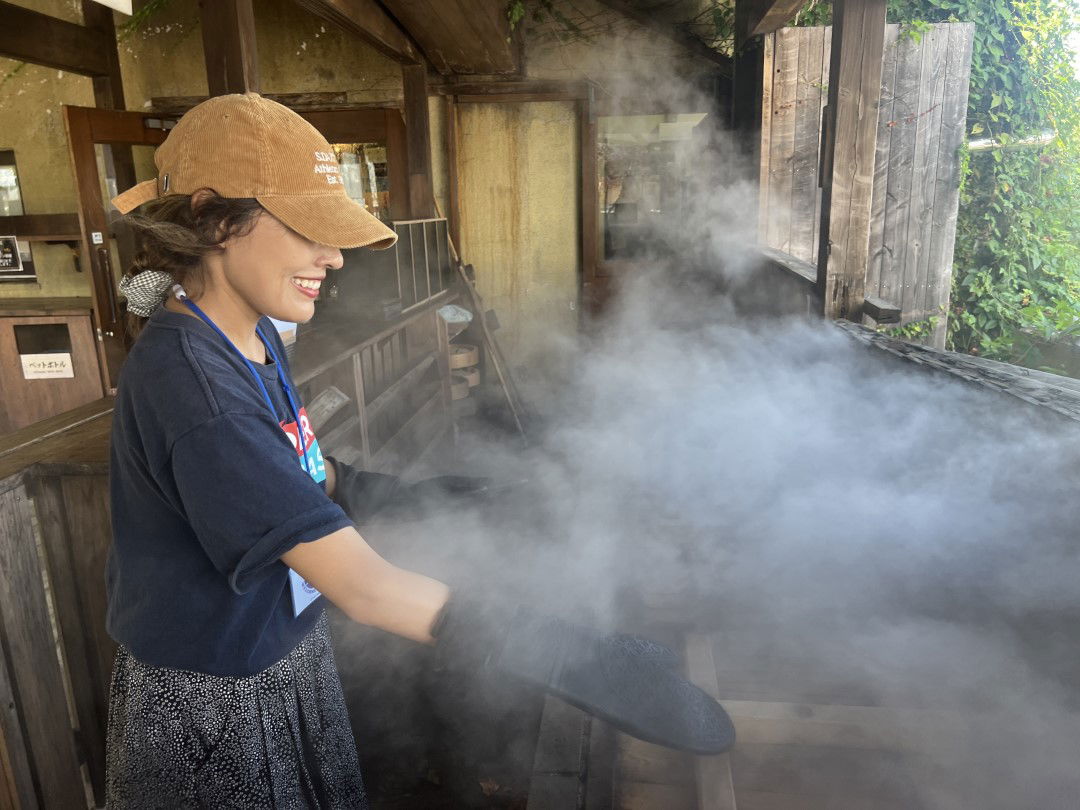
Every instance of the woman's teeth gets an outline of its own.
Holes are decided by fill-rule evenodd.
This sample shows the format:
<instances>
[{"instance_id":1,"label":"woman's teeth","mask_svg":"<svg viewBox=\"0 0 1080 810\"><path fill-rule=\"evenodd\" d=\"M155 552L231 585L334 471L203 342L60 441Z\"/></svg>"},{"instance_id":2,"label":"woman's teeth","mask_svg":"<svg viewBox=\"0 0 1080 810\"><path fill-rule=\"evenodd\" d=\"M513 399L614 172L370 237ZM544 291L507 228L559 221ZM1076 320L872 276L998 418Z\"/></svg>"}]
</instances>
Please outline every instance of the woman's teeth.
<instances>
[{"instance_id":1,"label":"woman's teeth","mask_svg":"<svg viewBox=\"0 0 1080 810\"><path fill-rule=\"evenodd\" d=\"M311 280L307 279L293 278L292 280L294 284L302 288L316 291L320 289L321 284L321 280Z\"/></svg>"}]
</instances>

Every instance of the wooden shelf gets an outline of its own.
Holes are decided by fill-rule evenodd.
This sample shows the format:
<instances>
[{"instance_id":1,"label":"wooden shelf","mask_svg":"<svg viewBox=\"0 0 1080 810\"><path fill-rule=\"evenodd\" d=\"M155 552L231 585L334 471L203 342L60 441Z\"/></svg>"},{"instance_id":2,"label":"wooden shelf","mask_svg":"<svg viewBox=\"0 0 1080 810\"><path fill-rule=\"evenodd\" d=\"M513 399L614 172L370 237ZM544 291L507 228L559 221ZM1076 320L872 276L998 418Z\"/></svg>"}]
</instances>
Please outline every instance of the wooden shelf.
<instances>
[{"instance_id":1,"label":"wooden shelf","mask_svg":"<svg viewBox=\"0 0 1080 810\"><path fill-rule=\"evenodd\" d=\"M32 214L13 216L0 216L0 235L14 235L21 239L35 242L76 242L81 240L81 231L77 214Z\"/></svg>"}]
</instances>

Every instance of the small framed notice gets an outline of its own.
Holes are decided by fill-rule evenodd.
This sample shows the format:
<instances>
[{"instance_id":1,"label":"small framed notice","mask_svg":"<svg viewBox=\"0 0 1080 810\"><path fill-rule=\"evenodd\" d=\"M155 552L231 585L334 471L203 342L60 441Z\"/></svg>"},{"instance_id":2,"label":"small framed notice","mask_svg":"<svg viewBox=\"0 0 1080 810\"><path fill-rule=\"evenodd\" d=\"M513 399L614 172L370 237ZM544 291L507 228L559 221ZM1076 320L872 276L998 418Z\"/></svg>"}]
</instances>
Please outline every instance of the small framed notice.
<instances>
[{"instance_id":1,"label":"small framed notice","mask_svg":"<svg viewBox=\"0 0 1080 810\"><path fill-rule=\"evenodd\" d=\"M74 371L70 352L49 352L36 354L20 354L23 376L27 380L41 379L74 378Z\"/></svg>"},{"instance_id":2,"label":"small framed notice","mask_svg":"<svg viewBox=\"0 0 1080 810\"><path fill-rule=\"evenodd\" d=\"M19 239L13 235L1 235L0 240L0 281L36 281L36 275L29 241Z\"/></svg>"},{"instance_id":3,"label":"small framed notice","mask_svg":"<svg viewBox=\"0 0 1080 810\"><path fill-rule=\"evenodd\" d=\"M9 273L21 273L23 268L18 242L15 236L0 236L0 272Z\"/></svg>"}]
</instances>

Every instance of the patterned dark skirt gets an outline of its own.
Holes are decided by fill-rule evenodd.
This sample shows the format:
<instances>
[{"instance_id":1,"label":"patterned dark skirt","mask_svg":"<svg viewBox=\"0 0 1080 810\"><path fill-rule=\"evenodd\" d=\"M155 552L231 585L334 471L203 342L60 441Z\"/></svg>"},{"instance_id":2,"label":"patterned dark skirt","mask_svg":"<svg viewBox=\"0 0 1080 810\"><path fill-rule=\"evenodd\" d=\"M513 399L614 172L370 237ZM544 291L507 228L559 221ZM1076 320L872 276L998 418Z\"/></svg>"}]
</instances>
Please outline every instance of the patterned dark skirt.
<instances>
[{"instance_id":1,"label":"patterned dark skirt","mask_svg":"<svg viewBox=\"0 0 1080 810\"><path fill-rule=\"evenodd\" d=\"M239 678L219 677L186 671L146 666L121 646L116 655L110 693L107 751L107 807L111 810L166 808L367 808L357 756L324 614L312 631L286 658L255 676Z\"/></svg>"}]
</instances>

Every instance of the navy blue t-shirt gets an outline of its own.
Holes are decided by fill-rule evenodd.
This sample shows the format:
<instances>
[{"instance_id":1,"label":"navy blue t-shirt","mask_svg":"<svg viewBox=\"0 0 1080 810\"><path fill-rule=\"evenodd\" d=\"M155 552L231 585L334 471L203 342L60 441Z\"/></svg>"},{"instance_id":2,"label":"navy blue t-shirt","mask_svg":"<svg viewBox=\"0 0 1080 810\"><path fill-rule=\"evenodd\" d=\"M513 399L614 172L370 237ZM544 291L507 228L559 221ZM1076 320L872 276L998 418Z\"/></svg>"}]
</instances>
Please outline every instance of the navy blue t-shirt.
<instances>
[{"instance_id":1,"label":"navy blue t-shirt","mask_svg":"<svg viewBox=\"0 0 1080 810\"><path fill-rule=\"evenodd\" d=\"M312 628L323 610L323 597L294 617L287 566L278 558L298 543L315 540L352 523L301 465L299 455L281 426L294 422L273 363L255 365L278 411L272 415L254 377L234 350L204 322L193 316L160 309L150 318L122 368L112 428L110 473L113 543L107 565L108 608L107 627L111 636L145 664L227 676L256 674L287 655ZM260 326L283 364L285 351L272 324L265 317Z\"/></svg>"}]
</instances>

